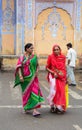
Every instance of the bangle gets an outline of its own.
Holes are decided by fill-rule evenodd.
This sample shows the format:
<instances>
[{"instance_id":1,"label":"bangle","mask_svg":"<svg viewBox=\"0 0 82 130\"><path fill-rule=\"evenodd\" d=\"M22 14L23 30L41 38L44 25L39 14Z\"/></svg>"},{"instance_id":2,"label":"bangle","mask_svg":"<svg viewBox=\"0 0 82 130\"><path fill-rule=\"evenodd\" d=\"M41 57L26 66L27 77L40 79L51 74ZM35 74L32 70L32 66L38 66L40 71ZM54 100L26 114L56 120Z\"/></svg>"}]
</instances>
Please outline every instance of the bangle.
<instances>
[{"instance_id":1,"label":"bangle","mask_svg":"<svg viewBox=\"0 0 82 130\"><path fill-rule=\"evenodd\" d=\"M24 76L20 75L19 78L20 76L20 78Z\"/></svg>"}]
</instances>

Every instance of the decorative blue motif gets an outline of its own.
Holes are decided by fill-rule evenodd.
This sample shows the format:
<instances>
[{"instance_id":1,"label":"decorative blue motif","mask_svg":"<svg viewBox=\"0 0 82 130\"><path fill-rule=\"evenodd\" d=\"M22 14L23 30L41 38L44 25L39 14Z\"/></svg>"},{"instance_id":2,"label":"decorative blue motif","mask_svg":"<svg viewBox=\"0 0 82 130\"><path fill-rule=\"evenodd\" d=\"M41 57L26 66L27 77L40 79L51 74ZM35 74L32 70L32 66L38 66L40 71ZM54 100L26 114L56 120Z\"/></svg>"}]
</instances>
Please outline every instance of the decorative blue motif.
<instances>
[{"instance_id":1,"label":"decorative blue motif","mask_svg":"<svg viewBox=\"0 0 82 130\"><path fill-rule=\"evenodd\" d=\"M62 20L60 14L56 11L56 7L55 9L54 7L53 12L51 12L48 16L48 18L44 23L41 28L42 30L42 39L44 39L45 33L45 28L47 25L48 24L49 24L49 28L48 28L52 36L52 37L56 37L57 35L58 30L60 25L61 24L63 28L63 33L62 34L64 41L66 38L66 31L67 27L65 26L63 21Z\"/></svg>"},{"instance_id":2,"label":"decorative blue motif","mask_svg":"<svg viewBox=\"0 0 82 130\"><path fill-rule=\"evenodd\" d=\"M17 11L17 15L18 21L16 22L20 23L23 23L24 25L25 21L25 0L18 0Z\"/></svg>"},{"instance_id":3,"label":"decorative blue motif","mask_svg":"<svg viewBox=\"0 0 82 130\"><path fill-rule=\"evenodd\" d=\"M11 1L6 1L8 2L6 8L3 10L2 15L2 19L3 27L2 25L3 29L4 30L5 30L9 31L14 28L15 20L15 12L11 9L10 4L9 2Z\"/></svg>"},{"instance_id":4,"label":"decorative blue motif","mask_svg":"<svg viewBox=\"0 0 82 130\"><path fill-rule=\"evenodd\" d=\"M80 21L81 15L81 7L82 5L81 4L82 0L78 0L77 5L77 13L76 26L76 30L79 31L80 31L80 30L81 22L80 24L81 19Z\"/></svg>"},{"instance_id":5,"label":"decorative blue motif","mask_svg":"<svg viewBox=\"0 0 82 130\"><path fill-rule=\"evenodd\" d=\"M32 29L32 25L33 27L32 23L33 25L32 18L32 0L28 0L28 21L27 19L28 23L28 29Z\"/></svg>"},{"instance_id":6,"label":"decorative blue motif","mask_svg":"<svg viewBox=\"0 0 82 130\"><path fill-rule=\"evenodd\" d=\"M0 0L0 52L1 54L2 42L2 34L1 36L2 30L1 32L2 28L2 0Z\"/></svg>"},{"instance_id":7,"label":"decorative blue motif","mask_svg":"<svg viewBox=\"0 0 82 130\"><path fill-rule=\"evenodd\" d=\"M25 7L26 1L24 0L17 0L17 8L16 6L17 12L17 25L20 25L20 27L17 32L17 36L20 42L19 43L18 42L19 46L21 46L19 49L19 53L23 53L24 51L24 39L25 31L24 33L25 29Z\"/></svg>"}]
</instances>

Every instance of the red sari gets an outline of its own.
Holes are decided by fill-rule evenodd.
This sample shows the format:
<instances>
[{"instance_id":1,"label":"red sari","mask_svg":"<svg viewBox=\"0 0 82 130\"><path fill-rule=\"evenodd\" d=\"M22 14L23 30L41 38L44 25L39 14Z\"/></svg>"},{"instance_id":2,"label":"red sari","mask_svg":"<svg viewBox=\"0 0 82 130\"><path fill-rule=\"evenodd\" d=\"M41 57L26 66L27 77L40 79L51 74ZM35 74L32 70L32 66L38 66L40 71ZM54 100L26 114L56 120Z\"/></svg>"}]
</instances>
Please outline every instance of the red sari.
<instances>
[{"instance_id":1,"label":"red sari","mask_svg":"<svg viewBox=\"0 0 82 130\"><path fill-rule=\"evenodd\" d=\"M47 64L46 68L48 68L53 71L57 74L57 77L55 81L54 86L55 91L52 101L53 99L53 103L56 107L61 106L64 111L66 110L66 99L65 92L66 78L66 65L65 67L66 57L62 54L60 52L60 55L55 55L54 52L52 54L48 56ZM54 76L53 74L48 73L48 80L50 83L49 75L53 76L52 77L53 80ZM55 47L59 47L56 45L53 47L53 51Z\"/></svg>"}]
</instances>

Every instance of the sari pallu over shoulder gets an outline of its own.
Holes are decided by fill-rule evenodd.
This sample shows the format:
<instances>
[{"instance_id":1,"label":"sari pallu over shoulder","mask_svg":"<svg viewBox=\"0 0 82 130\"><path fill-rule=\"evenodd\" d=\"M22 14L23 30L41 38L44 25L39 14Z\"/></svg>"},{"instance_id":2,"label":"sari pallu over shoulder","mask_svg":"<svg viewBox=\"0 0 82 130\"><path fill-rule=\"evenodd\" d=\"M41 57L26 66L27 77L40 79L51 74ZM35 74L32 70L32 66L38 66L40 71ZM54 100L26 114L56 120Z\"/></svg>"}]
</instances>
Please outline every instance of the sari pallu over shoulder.
<instances>
[{"instance_id":1,"label":"sari pallu over shoulder","mask_svg":"<svg viewBox=\"0 0 82 130\"><path fill-rule=\"evenodd\" d=\"M60 56L59 54L58 56L52 53L52 54L48 56L47 64L46 68L48 68L57 74L56 83L55 88L56 92L53 99L53 102L55 106L61 106L65 112L66 110L66 97L65 93L66 79L66 65L65 67L66 57L62 54L60 52ZM47 78L50 83L49 78L49 71L48 74ZM53 79L54 77L53 73L52 75L51 73L52 77Z\"/></svg>"},{"instance_id":2,"label":"sari pallu over shoulder","mask_svg":"<svg viewBox=\"0 0 82 130\"><path fill-rule=\"evenodd\" d=\"M23 55L24 56L20 56L17 63L15 72L15 76L14 87L19 86L17 85L21 85L20 78L19 79L18 69L21 68L22 74L24 79L24 83L26 81L30 82L33 77L35 74L37 67L37 56L35 55L31 55L29 59L28 59Z\"/></svg>"}]
</instances>

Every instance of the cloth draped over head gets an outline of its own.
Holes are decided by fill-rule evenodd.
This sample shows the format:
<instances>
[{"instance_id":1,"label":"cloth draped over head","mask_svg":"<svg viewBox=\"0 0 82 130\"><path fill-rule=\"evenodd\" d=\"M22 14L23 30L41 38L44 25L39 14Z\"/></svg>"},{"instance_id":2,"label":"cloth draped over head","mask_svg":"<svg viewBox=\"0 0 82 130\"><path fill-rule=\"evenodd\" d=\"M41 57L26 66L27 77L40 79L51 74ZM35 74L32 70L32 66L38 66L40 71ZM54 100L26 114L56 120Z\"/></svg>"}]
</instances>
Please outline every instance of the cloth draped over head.
<instances>
[{"instance_id":1,"label":"cloth draped over head","mask_svg":"<svg viewBox=\"0 0 82 130\"><path fill-rule=\"evenodd\" d=\"M56 46L57 47L60 49L60 53L61 51L61 49L59 45L58 44L54 44L52 50L53 52Z\"/></svg>"},{"instance_id":2,"label":"cloth draped over head","mask_svg":"<svg viewBox=\"0 0 82 130\"><path fill-rule=\"evenodd\" d=\"M61 49L59 45L55 44L52 49L52 54L51 54L48 56L46 68L57 74L57 77L55 78L55 82L53 86L54 87L56 91L55 90L54 98L52 100L54 105L57 106L61 106L64 111L66 110L66 98L65 93L66 79L66 64L65 66L66 61L66 57L62 54ZM54 79L54 74L49 72L48 70L48 73L47 78L50 83L51 83L51 80L52 79ZM59 54L58 56L55 52L55 48L56 50L57 48L58 47L60 51L59 52L58 50ZM51 79L50 78L50 74L52 78Z\"/></svg>"},{"instance_id":3,"label":"cloth draped over head","mask_svg":"<svg viewBox=\"0 0 82 130\"><path fill-rule=\"evenodd\" d=\"M61 49L59 45L55 44L52 49L52 54L50 56L52 60L53 58L52 66L54 66L58 69L64 69L65 67L65 65L66 57L62 54ZM54 52L54 50L57 46L60 50L60 54L58 55L57 56Z\"/></svg>"}]
</instances>

